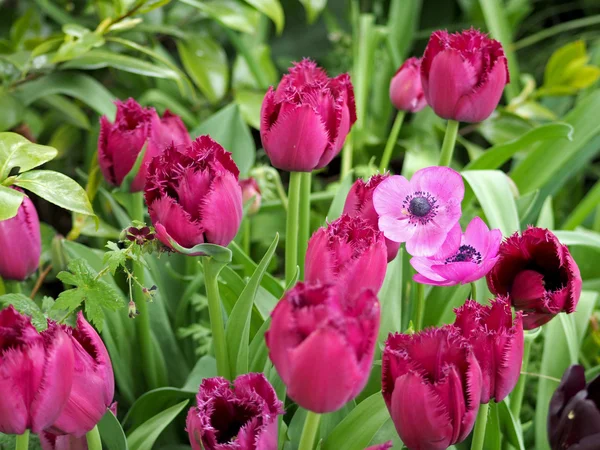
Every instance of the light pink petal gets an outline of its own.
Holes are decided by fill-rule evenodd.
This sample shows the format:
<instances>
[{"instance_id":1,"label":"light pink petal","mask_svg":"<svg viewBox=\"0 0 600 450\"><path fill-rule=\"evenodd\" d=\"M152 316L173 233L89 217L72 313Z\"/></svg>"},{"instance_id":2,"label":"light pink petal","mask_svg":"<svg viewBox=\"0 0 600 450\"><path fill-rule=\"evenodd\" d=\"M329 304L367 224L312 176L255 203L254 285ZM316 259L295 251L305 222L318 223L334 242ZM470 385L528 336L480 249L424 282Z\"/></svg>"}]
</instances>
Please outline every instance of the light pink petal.
<instances>
[{"instance_id":1,"label":"light pink petal","mask_svg":"<svg viewBox=\"0 0 600 450\"><path fill-rule=\"evenodd\" d=\"M204 230L199 223L192 221L190 216L183 209L183 208L170 197L165 196L159 198L149 205L149 212L153 223L157 232L157 236L163 244L171 248L171 245L168 239L170 237L183 247L190 248L196 245L204 242Z\"/></svg>"},{"instance_id":2,"label":"light pink petal","mask_svg":"<svg viewBox=\"0 0 600 450\"><path fill-rule=\"evenodd\" d=\"M432 166L417 171L411 179L410 184L413 191L422 191L430 193L437 199L439 203L445 203L451 201L460 204L464 197L464 182L461 175L452 168L441 166Z\"/></svg>"},{"instance_id":3,"label":"light pink petal","mask_svg":"<svg viewBox=\"0 0 600 450\"><path fill-rule=\"evenodd\" d=\"M434 256L440 249L446 239L447 234L451 227L441 227L437 221L438 217L436 216L434 220L424 225L411 226L414 230L413 234L406 242L406 251L413 256Z\"/></svg>"},{"instance_id":4,"label":"light pink petal","mask_svg":"<svg viewBox=\"0 0 600 450\"><path fill-rule=\"evenodd\" d=\"M202 227L205 231L206 241L217 245L226 246L233 240L239 229L243 215L242 194L241 189L235 176L227 171L221 174L217 174L211 185L211 191L203 200L203 204L201 207L201 221Z\"/></svg>"},{"instance_id":5,"label":"light pink petal","mask_svg":"<svg viewBox=\"0 0 600 450\"><path fill-rule=\"evenodd\" d=\"M402 176L395 175L388 178L381 182L377 187L373 195L373 203L376 211L380 218L387 216L394 219L406 217L406 212L403 212L402 201L408 196L414 192L408 180Z\"/></svg>"},{"instance_id":6,"label":"light pink petal","mask_svg":"<svg viewBox=\"0 0 600 450\"><path fill-rule=\"evenodd\" d=\"M479 269L479 265L473 262L452 262L447 264L433 265L432 270L444 279L451 280L463 284L468 283L475 280L471 280L473 273Z\"/></svg>"},{"instance_id":7,"label":"light pink petal","mask_svg":"<svg viewBox=\"0 0 600 450\"><path fill-rule=\"evenodd\" d=\"M435 272L432 268L433 264L434 265L440 264L438 260L432 258L420 257L411 257L410 263L415 270L422 276L430 280L431 281L444 282L448 281L446 279Z\"/></svg>"},{"instance_id":8,"label":"light pink petal","mask_svg":"<svg viewBox=\"0 0 600 450\"><path fill-rule=\"evenodd\" d=\"M502 232L498 229L492 229L489 236L487 249L485 251L485 255L482 251L482 256L485 258L494 258L498 256L500 246L502 242Z\"/></svg>"},{"instance_id":9,"label":"light pink petal","mask_svg":"<svg viewBox=\"0 0 600 450\"><path fill-rule=\"evenodd\" d=\"M474 217L468 225L465 231L463 243L465 245L469 245L481 253L483 257L488 248L490 236L490 230L483 220L479 217Z\"/></svg>"},{"instance_id":10,"label":"light pink petal","mask_svg":"<svg viewBox=\"0 0 600 450\"><path fill-rule=\"evenodd\" d=\"M449 231L447 236L444 242L439 250L433 258L439 261L442 261L456 254L461 244L462 234L462 230L459 222L457 222L455 226Z\"/></svg>"},{"instance_id":11,"label":"light pink petal","mask_svg":"<svg viewBox=\"0 0 600 450\"><path fill-rule=\"evenodd\" d=\"M436 281L428 278L418 273L414 275L413 276L413 280L418 283L423 284L435 286L450 286L455 285L458 283L452 281L444 280L440 281Z\"/></svg>"},{"instance_id":12,"label":"light pink petal","mask_svg":"<svg viewBox=\"0 0 600 450\"><path fill-rule=\"evenodd\" d=\"M408 216L403 219L396 219L390 216L381 216L378 223L379 229L383 232L385 237L390 240L398 243L407 242L415 234L416 228L408 222Z\"/></svg>"}]
</instances>

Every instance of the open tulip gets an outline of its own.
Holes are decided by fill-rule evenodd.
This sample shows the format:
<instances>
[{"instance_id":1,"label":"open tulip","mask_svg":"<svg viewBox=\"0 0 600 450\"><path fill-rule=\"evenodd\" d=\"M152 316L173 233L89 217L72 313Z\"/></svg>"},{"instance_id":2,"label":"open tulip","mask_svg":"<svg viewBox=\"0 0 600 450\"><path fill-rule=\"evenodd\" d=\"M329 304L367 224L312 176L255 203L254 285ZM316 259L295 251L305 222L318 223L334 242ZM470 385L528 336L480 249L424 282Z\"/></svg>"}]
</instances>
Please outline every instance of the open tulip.
<instances>
[{"instance_id":1,"label":"open tulip","mask_svg":"<svg viewBox=\"0 0 600 450\"><path fill-rule=\"evenodd\" d=\"M548 322L557 314L561 312L571 313L575 311L582 290L582 281L579 269L566 246L562 244L553 233L546 229L530 227L520 235L516 233L501 244L499 251L499 260L487 276L487 283L491 292L496 295L509 295L515 309L523 311L524 330L534 329Z\"/></svg>"},{"instance_id":2,"label":"open tulip","mask_svg":"<svg viewBox=\"0 0 600 450\"><path fill-rule=\"evenodd\" d=\"M351 217L358 217L362 219L371 227L376 230L379 230L379 216L375 210L373 202L373 194L375 190L383 180L389 178L389 174L375 174L366 182L362 179L358 179L352 186L346 198L344 206L343 213ZM396 257L401 243L392 241L385 237L388 263Z\"/></svg>"},{"instance_id":3,"label":"open tulip","mask_svg":"<svg viewBox=\"0 0 600 450\"><path fill-rule=\"evenodd\" d=\"M0 311L0 393L0 433L22 435L28 428L34 433L39 433L56 421L66 403L72 386L74 361L72 345L66 333L55 322L49 322L48 329L40 333L32 326L30 318L19 313L11 306Z\"/></svg>"},{"instance_id":4,"label":"open tulip","mask_svg":"<svg viewBox=\"0 0 600 450\"><path fill-rule=\"evenodd\" d=\"M146 148L141 166L131 185L131 192L137 192L143 190L147 175L148 165L152 158L160 154L168 144L174 143L178 145L183 144L189 144L191 140L181 119L167 110L161 119L153 108L144 108L131 98L124 102L116 101L117 111L115 120L112 124L106 116L102 116L100 120L100 132L98 142L98 159L100 167L105 178L111 185L120 186L126 176L132 169L141 150L146 144Z\"/></svg>"},{"instance_id":5,"label":"open tulip","mask_svg":"<svg viewBox=\"0 0 600 450\"><path fill-rule=\"evenodd\" d=\"M312 61L306 59L289 69L289 74L284 75L276 90L271 87L266 94L262 103L260 133L264 148L273 166L279 169L298 172L309 172L326 166L342 149L345 139L356 119L356 111L353 88L348 74L343 74L333 78L328 78L324 70L320 68Z\"/></svg>"},{"instance_id":6,"label":"open tulip","mask_svg":"<svg viewBox=\"0 0 600 450\"><path fill-rule=\"evenodd\" d=\"M16 216L6 220L0 221L0 276L6 280L22 281L37 270L41 253L41 239L39 218L34 205L28 197L24 197Z\"/></svg>"},{"instance_id":7,"label":"open tulip","mask_svg":"<svg viewBox=\"0 0 600 450\"><path fill-rule=\"evenodd\" d=\"M398 433L404 444L412 450L445 450L450 446L464 440L472 430L479 407L481 397L482 377L480 366L470 346L453 326L426 330L416 334L397 334L388 336L382 358L382 394Z\"/></svg>"},{"instance_id":8,"label":"open tulip","mask_svg":"<svg viewBox=\"0 0 600 450\"><path fill-rule=\"evenodd\" d=\"M370 289L377 293L381 287L385 278L387 262L387 253L384 238L382 233L370 227L365 221L358 217L352 218L343 214L340 218L317 230L309 240L306 256L305 273L305 281L310 284L319 283L336 283L350 293L357 293L364 289Z\"/></svg>"},{"instance_id":9,"label":"open tulip","mask_svg":"<svg viewBox=\"0 0 600 450\"><path fill-rule=\"evenodd\" d=\"M470 29L459 33L451 34L442 30L432 33L421 62L421 80L427 102L437 115L445 119L466 122L479 122L489 117L500 101L504 87L509 81L509 75L507 61L501 45L498 41L489 38L478 30Z\"/></svg>"},{"instance_id":10,"label":"open tulip","mask_svg":"<svg viewBox=\"0 0 600 450\"><path fill-rule=\"evenodd\" d=\"M421 62L420 58L411 57L404 62L392 79L390 85L389 93L392 104L400 111L417 112L423 109L427 104L421 82L421 74L420 72Z\"/></svg>"},{"instance_id":11,"label":"open tulip","mask_svg":"<svg viewBox=\"0 0 600 450\"><path fill-rule=\"evenodd\" d=\"M354 398L362 391L369 377L379 328L380 316L379 303L374 293L368 290L342 297L337 287L333 285L310 285L299 283L288 292L272 311L271 325L265 336L270 358L288 390L288 396L305 409L318 413L323 413L335 411Z\"/></svg>"},{"instance_id":12,"label":"open tulip","mask_svg":"<svg viewBox=\"0 0 600 450\"><path fill-rule=\"evenodd\" d=\"M232 388L228 380L219 377L203 379L197 395L197 406L190 408L187 418L187 430L193 450L277 450L278 438L278 416L283 414L283 403L278 399L274 390L262 373L252 373L239 376L234 382Z\"/></svg>"},{"instance_id":13,"label":"open tulip","mask_svg":"<svg viewBox=\"0 0 600 450\"><path fill-rule=\"evenodd\" d=\"M463 306L455 310L456 316L455 325L472 346L475 355L481 368L483 378L481 403L487 403L492 399L499 403L513 390L519 378L522 364L524 340L522 315L519 311L513 321L510 302L508 298L499 297L491 302L491 306L486 306L469 299Z\"/></svg>"},{"instance_id":14,"label":"open tulip","mask_svg":"<svg viewBox=\"0 0 600 450\"><path fill-rule=\"evenodd\" d=\"M191 248L200 243L209 243L227 246L236 235L242 219L242 192L238 182L239 171L230 154L209 136L200 136L187 147L170 145L162 154L150 162L145 192L145 197L151 219L156 229L156 235L164 245L172 249L171 239L182 247Z\"/></svg>"},{"instance_id":15,"label":"open tulip","mask_svg":"<svg viewBox=\"0 0 600 450\"><path fill-rule=\"evenodd\" d=\"M243 204L245 205L251 201L252 201L248 208L248 214L251 215L256 214L259 210L261 205L261 201L262 197L260 188L257 182L254 178L250 177L239 181L240 186L242 190L242 196Z\"/></svg>"}]
</instances>

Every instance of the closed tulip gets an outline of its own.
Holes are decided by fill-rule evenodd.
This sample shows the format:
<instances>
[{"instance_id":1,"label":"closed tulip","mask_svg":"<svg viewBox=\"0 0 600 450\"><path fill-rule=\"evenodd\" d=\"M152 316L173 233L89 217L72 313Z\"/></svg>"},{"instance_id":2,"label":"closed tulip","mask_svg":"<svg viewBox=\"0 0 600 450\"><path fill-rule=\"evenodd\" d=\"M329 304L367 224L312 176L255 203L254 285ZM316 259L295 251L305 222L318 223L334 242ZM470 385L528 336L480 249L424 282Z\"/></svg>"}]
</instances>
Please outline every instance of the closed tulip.
<instances>
[{"instance_id":1,"label":"closed tulip","mask_svg":"<svg viewBox=\"0 0 600 450\"><path fill-rule=\"evenodd\" d=\"M197 395L197 405L189 410L186 427L193 450L278 450L278 416L283 414L283 404L278 398L273 388L262 373L251 373L239 376L231 386L228 380L219 377L203 379Z\"/></svg>"},{"instance_id":2,"label":"closed tulip","mask_svg":"<svg viewBox=\"0 0 600 450\"><path fill-rule=\"evenodd\" d=\"M348 74L343 74L333 78L328 78L327 74L312 61L305 59L300 63L296 63L282 79L275 91L272 86L265 95L261 110L261 121L260 132L263 146L274 167L287 171L308 172L325 167L342 149L345 139L356 119L356 111L353 88Z\"/></svg>"},{"instance_id":3,"label":"closed tulip","mask_svg":"<svg viewBox=\"0 0 600 450\"><path fill-rule=\"evenodd\" d=\"M16 216L6 220L0 221L0 276L6 280L23 281L37 270L41 253L41 239L39 218L34 205L28 197L24 197Z\"/></svg>"},{"instance_id":4,"label":"closed tulip","mask_svg":"<svg viewBox=\"0 0 600 450\"><path fill-rule=\"evenodd\" d=\"M411 450L445 450L450 446L464 440L472 430L479 407L482 385L482 376L480 367L470 346L454 327L446 327L426 330L416 334L397 334L388 336L382 358L382 394L398 433L404 444Z\"/></svg>"},{"instance_id":5,"label":"closed tulip","mask_svg":"<svg viewBox=\"0 0 600 450\"><path fill-rule=\"evenodd\" d=\"M381 287L385 278L387 263L387 251L383 234L375 229L371 228L365 221L358 217L353 218L343 214L340 218L317 230L309 240L306 256L305 269L305 281L310 284L319 283L336 283L350 293L357 293L364 289L370 289L377 293Z\"/></svg>"},{"instance_id":6,"label":"closed tulip","mask_svg":"<svg viewBox=\"0 0 600 450\"><path fill-rule=\"evenodd\" d=\"M380 317L379 303L373 291L366 290L359 294L351 292L344 297L335 285L312 285L298 283L277 305L271 315L271 325L265 336L270 358L288 390L287 395L302 407L318 414L335 411L354 398L362 391L370 374L379 327Z\"/></svg>"},{"instance_id":7,"label":"closed tulip","mask_svg":"<svg viewBox=\"0 0 600 450\"><path fill-rule=\"evenodd\" d=\"M509 295L515 309L523 311L524 330L534 329L546 323L561 312L571 313L575 311L582 290L582 281L579 269L566 246L562 244L553 233L546 229L530 227L520 235L516 233L502 243L499 250L499 259L487 276L487 283L491 292L496 295Z\"/></svg>"},{"instance_id":8,"label":"closed tulip","mask_svg":"<svg viewBox=\"0 0 600 450\"><path fill-rule=\"evenodd\" d=\"M417 112L423 109L427 104L421 82L421 76L420 72L421 62L420 58L411 57L404 62L392 79L390 85L389 93L391 101L395 108L402 111L411 112Z\"/></svg>"},{"instance_id":9,"label":"closed tulip","mask_svg":"<svg viewBox=\"0 0 600 450\"><path fill-rule=\"evenodd\" d=\"M504 87L509 81L508 65L502 46L498 41L488 38L486 34L474 29L452 34L442 30L432 33L422 59L421 68L421 80L427 102L439 117L464 122L480 122L489 117L500 101Z\"/></svg>"},{"instance_id":10,"label":"closed tulip","mask_svg":"<svg viewBox=\"0 0 600 450\"><path fill-rule=\"evenodd\" d=\"M240 180L239 184L242 190L242 197L244 205L245 205L251 201L248 207L247 213L250 215L256 214L259 210L261 205L261 201L262 197L260 188L257 182L254 178L251 177L246 179Z\"/></svg>"},{"instance_id":11,"label":"closed tulip","mask_svg":"<svg viewBox=\"0 0 600 450\"><path fill-rule=\"evenodd\" d=\"M30 318L19 313L11 306L0 312L0 393L0 432L7 434L23 434L28 428L34 433L39 433L53 423L60 414L67 401L72 387L74 362L72 346L68 336L56 323L50 322L47 330L40 333L32 326Z\"/></svg>"},{"instance_id":12,"label":"closed tulip","mask_svg":"<svg viewBox=\"0 0 600 450\"><path fill-rule=\"evenodd\" d=\"M156 229L156 235L164 245L172 249L171 239L183 247L190 248L202 243L209 243L226 246L233 240L239 228L242 217L242 192L238 182L239 171L230 154L209 136L200 136L188 146L169 146L164 153L152 160L148 172L148 179L145 190L145 197L151 219Z\"/></svg>"},{"instance_id":13,"label":"closed tulip","mask_svg":"<svg viewBox=\"0 0 600 450\"><path fill-rule=\"evenodd\" d=\"M127 174L131 171L142 148L147 145L141 166L131 185L131 192L143 191L146 180L148 165L152 158L160 154L166 146L172 143L177 145L184 144L189 144L191 140L181 119L167 110L161 119L153 108L144 108L131 98L124 102L116 101L117 111L115 120L112 124L106 116L102 116L100 120L100 132L98 142L98 157L99 165L106 180L114 186L120 186Z\"/></svg>"}]
</instances>

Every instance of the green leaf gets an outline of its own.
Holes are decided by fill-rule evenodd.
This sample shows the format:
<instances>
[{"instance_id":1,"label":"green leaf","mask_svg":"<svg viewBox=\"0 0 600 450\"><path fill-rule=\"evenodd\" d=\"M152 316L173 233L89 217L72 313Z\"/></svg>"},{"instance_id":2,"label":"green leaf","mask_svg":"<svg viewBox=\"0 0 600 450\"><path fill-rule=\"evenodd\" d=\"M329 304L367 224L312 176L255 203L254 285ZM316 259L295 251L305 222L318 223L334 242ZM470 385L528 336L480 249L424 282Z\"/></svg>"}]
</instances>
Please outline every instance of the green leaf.
<instances>
[{"instance_id":1,"label":"green leaf","mask_svg":"<svg viewBox=\"0 0 600 450\"><path fill-rule=\"evenodd\" d=\"M80 107L70 100L60 95L48 95L41 100L48 105L59 112L64 118L66 120L78 127L86 130L90 129L90 123L87 116Z\"/></svg>"},{"instance_id":2,"label":"green leaf","mask_svg":"<svg viewBox=\"0 0 600 450\"><path fill-rule=\"evenodd\" d=\"M468 296L470 289L470 285L456 285L458 286L444 287L433 286L426 295L426 306L424 318L424 326L438 326L453 323L455 319L453 309L458 307L464 304L465 300Z\"/></svg>"},{"instance_id":3,"label":"green leaf","mask_svg":"<svg viewBox=\"0 0 600 450\"><path fill-rule=\"evenodd\" d=\"M515 419L508 405L508 397L501 402L497 404L500 426L502 434L510 444L518 450L525 450L520 422Z\"/></svg>"},{"instance_id":4,"label":"green leaf","mask_svg":"<svg viewBox=\"0 0 600 450\"><path fill-rule=\"evenodd\" d=\"M260 113L264 96L264 93L252 91L245 89L234 89L234 99L240 110L241 115L248 125L258 130L260 129Z\"/></svg>"},{"instance_id":5,"label":"green leaf","mask_svg":"<svg viewBox=\"0 0 600 450\"><path fill-rule=\"evenodd\" d=\"M300 3L302 3L305 9L307 17L307 21L310 25L316 20L327 4L327 0L300 0Z\"/></svg>"},{"instance_id":6,"label":"green leaf","mask_svg":"<svg viewBox=\"0 0 600 450\"><path fill-rule=\"evenodd\" d=\"M87 54L91 51L92 48L102 46L105 42L103 36L85 29L81 33L76 36L68 33L65 37L65 41L59 48L52 60L53 63L58 63L71 60ZM67 29L68 25L64 25L63 30Z\"/></svg>"},{"instance_id":7,"label":"green leaf","mask_svg":"<svg viewBox=\"0 0 600 450\"><path fill-rule=\"evenodd\" d=\"M238 264L243 265L246 271L254 273L258 265L246 254L244 252L235 241L232 241L229 246L232 252L234 261ZM262 281L261 285L272 294L275 298L281 298L284 293L284 289L281 284L277 279L267 272Z\"/></svg>"},{"instance_id":8,"label":"green leaf","mask_svg":"<svg viewBox=\"0 0 600 450\"><path fill-rule=\"evenodd\" d=\"M563 244L568 245L577 245L600 249L600 234L595 232L581 229L576 231L554 231L554 233Z\"/></svg>"},{"instance_id":9,"label":"green leaf","mask_svg":"<svg viewBox=\"0 0 600 450\"><path fill-rule=\"evenodd\" d=\"M17 215L20 206L25 196L24 194L16 190L0 185L0 221L9 219Z\"/></svg>"},{"instance_id":10,"label":"green leaf","mask_svg":"<svg viewBox=\"0 0 600 450\"><path fill-rule=\"evenodd\" d=\"M403 276L403 258L404 248L401 248L395 259L388 264L384 282L378 296L381 307L381 321L378 342L384 342L389 333L402 330L402 302Z\"/></svg>"},{"instance_id":11,"label":"green leaf","mask_svg":"<svg viewBox=\"0 0 600 450\"><path fill-rule=\"evenodd\" d=\"M280 34L283 30L285 19L283 9L279 1L280 0L244 0L251 5L271 19L275 24L277 33Z\"/></svg>"},{"instance_id":12,"label":"green leaf","mask_svg":"<svg viewBox=\"0 0 600 450\"><path fill-rule=\"evenodd\" d=\"M262 279L273 257L279 241L279 236L277 233L272 243L257 267L237 301L228 319L226 327L226 339L229 351L230 367L235 368L235 374L240 375L248 372L248 360L250 324L252 309L256 295Z\"/></svg>"},{"instance_id":13,"label":"green leaf","mask_svg":"<svg viewBox=\"0 0 600 450\"><path fill-rule=\"evenodd\" d=\"M198 390L198 385L195 390L187 390L169 387L154 389L141 395L131 407L124 418L123 423L127 428L130 435L138 428L154 416L184 400L193 400Z\"/></svg>"},{"instance_id":14,"label":"green leaf","mask_svg":"<svg viewBox=\"0 0 600 450\"><path fill-rule=\"evenodd\" d=\"M127 440L124 432L118 420L113 413L109 409L98 423L98 427L103 444L109 450L128 450Z\"/></svg>"},{"instance_id":15,"label":"green leaf","mask_svg":"<svg viewBox=\"0 0 600 450\"><path fill-rule=\"evenodd\" d=\"M217 376L216 361L214 357L206 355L199 359L189 375L185 383L182 388L182 390L194 393L198 392L198 389L203 379Z\"/></svg>"},{"instance_id":16,"label":"green leaf","mask_svg":"<svg viewBox=\"0 0 600 450\"><path fill-rule=\"evenodd\" d=\"M326 217L328 220L332 221L340 217L342 214L345 202L348 194L352 186L354 176L352 172L349 172L346 176L341 182L338 187L335 197L333 199Z\"/></svg>"},{"instance_id":17,"label":"green leaf","mask_svg":"<svg viewBox=\"0 0 600 450\"><path fill-rule=\"evenodd\" d=\"M254 33L257 27L260 16L256 10L233 0L215 0L209 1L189 0L181 0L181 3L185 3L198 9L203 12L208 16L225 26L231 29L247 33Z\"/></svg>"},{"instance_id":18,"label":"green leaf","mask_svg":"<svg viewBox=\"0 0 600 450\"><path fill-rule=\"evenodd\" d=\"M25 112L24 106L20 100L12 94L0 91L0 131L8 130L18 125L23 119Z\"/></svg>"},{"instance_id":19,"label":"green leaf","mask_svg":"<svg viewBox=\"0 0 600 450\"><path fill-rule=\"evenodd\" d=\"M200 254L206 256L210 256L219 262L228 263L231 261L231 251L227 248L214 244L202 243L204 244L199 244L191 248L187 248L180 246L177 242L170 238L170 243L177 252L190 256L195 256Z\"/></svg>"},{"instance_id":20,"label":"green leaf","mask_svg":"<svg viewBox=\"0 0 600 450\"><path fill-rule=\"evenodd\" d=\"M44 331L47 327L47 322L46 318L35 302L28 297L22 294L8 294L0 296L0 304L3 308L9 305L13 305L15 309L21 313L31 317L33 326L39 331Z\"/></svg>"},{"instance_id":21,"label":"green leaf","mask_svg":"<svg viewBox=\"0 0 600 450\"><path fill-rule=\"evenodd\" d=\"M582 39L577 41L571 42L557 49L551 56L546 66L544 74L544 84L548 86L561 84L562 78L566 68L574 61L584 61L584 65L588 58L585 46L585 42Z\"/></svg>"},{"instance_id":22,"label":"green leaf","mask_svg":"<svg viewBox=\"0 0 600 450\"><path fill-rule=\"evenodd\" d=\"M127 260L127 255L126 253L127 249L121 248L114 242L108 242L105 246L111 250L105 253L103 257L103 263L107 265L109 268L110 273L114 276L116 271L120 266L124 266Z\"/></svg>"},{"instance_id":23,"label":"green leaf","mask_svg":"<svg viewBox=\"0 0 600 450\"><path fill-rule=\"evenodd\" d=\"M489 409L488 418L485 431L485 435L483 448L487 450L501 450L501 436L499 419L498 408L497 404L493 401L489 401Z\"/></svg>"},{"instance_id":24,"label":"green leaf","mask_svg":"<svg viewBox=\"0 0 600 450\"><path fill-rule=\"evenodd\" d=\"M44 170L34 170L21 174L15 179L14 184L30 191L50 202L68 210L76 212L81 214L95 216L94 212L84 189L76 182L62 173Z\"/></svg>"},{"instance_id":25,"label":"green leaf","mask_svg":"<svg viewBox=\"0 0 600 450\"><path fill-rule=\"evenodd\" d=\"M16 133L8 132L0 133L0 182L8 176L12 169L18 167L20 173L26 172L55 158L58 153L56 149L51 147L32 143L22 136Z\"/></svg>"},{"instance_id":26,"label":"green leaf","mask_svg":"<svg viewBox=\"0 0 600 450\"><path fill-rule=\"evenodd\" d=\"M128 436L127 440L130 450L145 450L153 448L155 442L162 432L177 416L185 407L189 402L189 400L184 400L176 405L165 410L151 418L135 430Z\"/></svg>"}]
</instances>

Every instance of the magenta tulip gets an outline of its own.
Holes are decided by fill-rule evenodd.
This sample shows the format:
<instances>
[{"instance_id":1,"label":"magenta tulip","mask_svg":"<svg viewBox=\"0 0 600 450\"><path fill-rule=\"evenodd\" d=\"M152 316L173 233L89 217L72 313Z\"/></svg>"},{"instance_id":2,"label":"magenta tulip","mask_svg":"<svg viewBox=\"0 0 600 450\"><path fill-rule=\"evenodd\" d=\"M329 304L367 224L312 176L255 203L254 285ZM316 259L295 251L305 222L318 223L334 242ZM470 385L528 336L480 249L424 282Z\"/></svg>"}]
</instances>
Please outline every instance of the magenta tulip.
<instances>
[{"instance_id":1,"label":"magenta tulip","mask_svg":"<svg viewBox=\"0 0 600 450\"><path fill-rule=\"evenodd\" d=\"M148 165L152 158L160 154L166 146L172 143L176 145L189 144L191 140L181 119L167 110L161 119L153 108L144 108L131 98L124 102L116 101L117 110L115 122L111 123L105 115L100 118L100 132L98 142L98 161L105 179L114 186L120 186L126 176L132 169L140 152L145 144L146 148L141 166L131 185L131 192L143 191L147 175Z\"/></svg>"},{"instance_id":2,"label":"magenta tulip","mask_svg":"<svg viewBox=\"0 0 600 450\"><path fill-rule=\"evenodd\" d=\"M359 178L352 186L347 196L344 207L343 213L351 217L358 217L362 219L371 227L376 230L379 230L379 216L375 210L373 203L373 194L375 190L380 183L389 177L389 174L375 174L366 182ZM392 261L396 256L400 247L400 243L392 241L385 237L388 262Z\"/></svg>"},{"instance_id":3,"label":"magenta tulip","mask_svg":"<svg viewBox=\"0 0 600 450\"><path fill-rule=\"evenodd\" d=\"M469 299L463 306L455 310L456 316L455 325L472 346L482 371L482 394L481 403L487 403L492 399L500 403L515 387L519 378L522 364L524 339L522 315L519 311L513 321L510 299L503 297L491 301L491 306L485 306Z\"/></svg>"},{"instance_id":4,"label":"magenta tulip","mask_svg":"<svg viewBox=\"0 0 600 450\"><path fill-rule=\"evenodd\" d=\"M32 326L30 318L19 313L11 305L0 312L0 393L0 432L7 434L23 434L27 428L34 433L39 433L53 423L60 414L68 399L72 386L74 361L72 345L66 333L55 322L49 322L48 329L40 333Z\"/></svg>"},{"instance_id":5,"label":"magenta tulip","mask_svg":"<svg viewBox=\"0 0 600 450\"><path fill-rule=\"evenodd\" d=\"M23 281L37 270L41 253L41 239L39 218L34 205L28 197L24 197L16 216L6 220L0 221L0 276L6 280Z\"/></svg>"},{"instance_id":6,"label":"magenta tulip","mask_svg":"<svg viewBox=\"0 0 600 450\"><path fill-rule=\"evenodd\" d=\"M472 430L479 407L481 397L482 379L481 369L470 346L453 326L427 330L414 334L396 334L388 336L382 358L382 391L384 399L398 433L404 444L412 450L444 450L449 446L463 441Z\"/></svg>"},{"instance_id":7,"label":"magenta tulip","mask_svg":"<svg viewBox=\"0 0 600 450\"><path fill-rule=\"evenodd\" d=\"M358 217L352 218L343 214L340 218L317 230L309 240L307 249L305 267L305 281L310 284L320 283L324 284L331 283L337 284L350 293L357 293L365 289L370 289L377 293L381 287L385 277L387 265L387 252L383 234L375 229L371 228L365 221Z\"/></svg>"},{"instance_id":8,"label":"magenta tulip","mask_svg":"<svg viewBox=\"0 0 600 450\"><path fill-rule=\"evenodd\" d=\"M420 72L421 62L420 58L411 57L404 62L392 79L390 84L389 93L391 101L395 108L402 111L411 112L417 112L423 109L427 104L421 82L421 76Z\"/></svg>"},{"instance_id":9,"label":"magenta tulip","mask_svg":"<svg viewBox=\"0 0 600 450\"><path fill-rule=\"evenodd\" d=\"M499 260L486 277L489 290L495 295L510 296L513 306L523 312L524 330L534 329L546 323L561 312L571 313L575 311L582 290L582 281L579 269L566 246L562 244L553 233L545 229L530 226L520 237L517 232L500 245Z\"/></svg>"},{"instance_id":10,"label":"magenta tulip","mask_svg":"<svg viewBox=\"0 0 600 450\"><path fill-rule=\"evenodd\" d=\"M264 148L274 167L287 171L308 172L325 167L340 151L347 135L356 120L356 111L353 88L348 74L343 74L333 78L328 78L324 70L320 68L312 61L305 59L300 63L296 63L282 79L276 90L271 87L266 94L262 103L260 133Z\"/></svg>"},{"instance_id":11,"label":"magenta tulip","mask_svg":"<svg viewBox=\"0 0 600 450\"><path fill-rule=\"evenodd\" d=\"M254 178L250 177L239 181L240 186L242 190L242 200L245 207L250 201L252 201L248 207L247 213L250 215L256 214L259 210L261 205L261 201L262 197L260 188L257 182Z\"/></svg>"},{"instance_id":12,"label":"magenta tulip","mask_svg":"<svg viewBox=\"0 0 600 450\"><path fill-rule=\"evenodd\" d=\"M150 216L155 227L157 236L163 244L172 249L171 239L182 247L191 248L200 243L209 243L227 246L236 235L242 219L242 192L238 182L239 171L230 154L209 136L200 136L187 147L170 145L164 153L152 160L149 166L145 194Z\"/></svg>"},{"instance_id":13,"label":"magenta tulip","mask_svg":"<svg viewBox=\"0 0 600 450\"><path fill-rule=\"evenodd\" d=\"M288 390L287 395L302 407L314 412L323 413L335 411L354 398L362 391L370 374L379 327L380 317L379 303L373 291L365 290L359 294L349 291L349 295L343 296L335 285L311 285L300 283L287 292L271 314L272 319L270 327L265 336L270 358Z\"/></svg>"},{"instance_id":14,"label":"magenta tulip","mask_svg":"<svg viewBox=\"0 0 600 450\"><path fill-rule=\"evenodd\" d=\"M480 122L489 117L500 101L504 87L510 81L507 62L501 43L474 29L470 29L460 33L450 34L443 30L433 32L422 58L421 71L421 80L427 102L437 115L445 119L467 122Z\"/></svg>"},{"instance_id":15,"label":"magenta tulip","mask_svg":"<svg viewBox=\"0 0 600 450\"><path fill-rule=\"evenodd\" d=\"M240 375L234 382L232 388L229 381L220 377L203 379L197 395L197 405L189 410L186 427L193 450L277 450L278 438L278 416L283 414L283 404L278 398L273 388L261 372Z\"/></svg>"}]
</instances>

